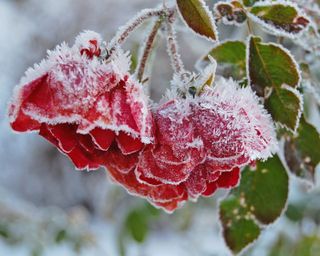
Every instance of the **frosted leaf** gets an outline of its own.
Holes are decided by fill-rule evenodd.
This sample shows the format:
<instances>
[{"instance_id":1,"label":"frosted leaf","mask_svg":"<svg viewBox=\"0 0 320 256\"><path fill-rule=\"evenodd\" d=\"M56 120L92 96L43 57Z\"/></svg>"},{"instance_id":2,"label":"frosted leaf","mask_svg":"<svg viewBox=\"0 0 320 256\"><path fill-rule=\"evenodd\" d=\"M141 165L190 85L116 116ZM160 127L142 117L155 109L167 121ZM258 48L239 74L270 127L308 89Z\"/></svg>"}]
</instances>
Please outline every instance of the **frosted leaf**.
<instances>
[{"instance_id":1,"label":"frosted leaf","mask_svg":"<svg viewBox=\"0 0 320 256\"><path fill-rule=\"evenodd\" d=\"M271 1L268 0L264 1L260 1L255 3L247 14L250 19L261 26L267 32L274 35L288 37L293 39L298 38L302 35L304 31L308 29L310 23L310 19L303 10L298 7L298 5L289 1L284 1L280 0L276 1Z\"/></svg>"}]
</instances>

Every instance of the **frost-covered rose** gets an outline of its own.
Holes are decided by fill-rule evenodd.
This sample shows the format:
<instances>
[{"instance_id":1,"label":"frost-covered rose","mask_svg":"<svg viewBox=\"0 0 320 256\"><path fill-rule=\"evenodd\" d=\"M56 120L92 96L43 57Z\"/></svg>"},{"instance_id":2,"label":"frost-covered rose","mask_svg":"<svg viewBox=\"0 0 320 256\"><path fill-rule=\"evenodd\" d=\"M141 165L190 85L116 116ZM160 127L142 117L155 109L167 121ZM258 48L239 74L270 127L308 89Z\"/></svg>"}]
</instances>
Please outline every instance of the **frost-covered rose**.
<instances>
[{"instance_id":1,"label":"frost-covered rose","mask_svg":"<svg viewBox=\"0 0 320 256\"><path fill-rule=\"evenodd\" d=\"M139 83L134 80L128 72L130 63L128 54L124 54L119 48L106 62L101 56L101 39L99 35L93 32L87 31L78 36L74 46L69 47L64 43L48 53L48 57L32 69L28 70L15 90L14 96L9 108L9 114L11 126L15 131L22 132L35 131L50 141L71 158L77 169L98 169L100 159L105 157L105 153L114 141L120 149L123 155L127 155L139 151L144 145L153 142L152 125L152 117L147 105L147 100Z\"/></svg>"},{"instance_id":2,"label":"frost-covered rose","mask_svg":"<svg viewBox=\"0 0 320 256\"><path fill-rule=\"evenodd\" d=\"M159 106L154 113L154 118L156 125L156 142L145 147L128 168L124 168L120 165L114 165L108 167L113 178L132 193L145 197L155 205L170 211L174 210L183 202L189 199L195 200L200 196L210 196L219 188L230 188L236 186L239 180L240 172L239 168L257 159L267 159L276 148L276 141L273 124L271 118L259 103L257 98L250 88L239 88L235 81L220 79L213 88L205 87L200 96L183 98L176 97Z\"/></svg>"}]
</instances>

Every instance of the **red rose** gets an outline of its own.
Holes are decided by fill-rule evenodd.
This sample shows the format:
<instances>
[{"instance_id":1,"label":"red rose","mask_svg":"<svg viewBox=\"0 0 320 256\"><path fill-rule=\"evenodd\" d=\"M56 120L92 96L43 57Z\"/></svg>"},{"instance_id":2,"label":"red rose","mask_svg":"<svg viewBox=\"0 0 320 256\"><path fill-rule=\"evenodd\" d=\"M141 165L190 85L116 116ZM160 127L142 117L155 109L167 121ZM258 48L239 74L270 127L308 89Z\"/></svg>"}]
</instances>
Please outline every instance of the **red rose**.
<instances>
[{"instance_id":1,"label":"red rose","mask_svg":"<svg viewBox=\"0 0 320 256\"><path fill-rule=\"evenodd\" d=\"M76 44L70 48L65 43L48 53L48 57L33 69L27 71L26 75L17 86L14 97L9 109L10 122L13 129L20 132L37 131L44 137L50 141L71 158L78 169L95 169L99 167L99 159L103 156L114 140L125 155L139 151L146 144L151 143L153 139L152 129L152 117L147 105L147 100L143 93L142 86L132 78L128 72L129 68L129 56L118 49L107 62L100 58L101 51L100 47L101 41L100 36L93 32L87 31L76 38Z\"/></svg>"},{"instance_id":2,"label":"red rose","mask_svg":"<svg viewBox=\"0 0 320 256\"><path fill-rule=\"evenodd\" d=\"M249 88L241 89L232 81L219 80L213 89L206 87L199 97L175 98L158 107L154 114L154 118L156 125L156 143L145 147L132 165L129 172L122 172L120 165L116 168L109 168L111 174L116 181L125 187L132 193L148 198L154 205L164 208L168 211L173 211L183 202L189 199L196 199L200 196L210 196L219 188L232 188L238 184L240 173L240 167L248 164L257 159L267 159L275 149L276 141L271 118L259 103L257 98ZM170 201L169 205L158 204L161 200ZM171 191L175 191L174 196Z\"/></svg>"}]
</instances>

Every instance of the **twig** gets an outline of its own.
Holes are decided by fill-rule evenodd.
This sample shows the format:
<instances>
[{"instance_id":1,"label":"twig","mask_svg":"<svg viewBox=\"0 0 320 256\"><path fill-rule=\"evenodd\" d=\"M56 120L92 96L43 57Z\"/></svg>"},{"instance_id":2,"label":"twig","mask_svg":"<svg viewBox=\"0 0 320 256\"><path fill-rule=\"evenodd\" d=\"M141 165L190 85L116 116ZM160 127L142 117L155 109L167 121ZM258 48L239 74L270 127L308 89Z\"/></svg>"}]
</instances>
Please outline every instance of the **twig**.
<instances>
[{"instance_id":1,"label":"twig","mask_svg":"<svg viewBox=\"0 0 320 256\"><path fill-rule=\"evenodd\" d=\"M187 73L185 69L179 53L178 52L178 46L175 35L176 33L173 26L174 21L173 14L172 17L168 17L168 19L166 23L167 37L167 48L168 52L171 62L174 73L179 75L181 79L185 80L185 76Z\"/></svg>"},{"instance_id":2,"label":"twig","mask_svg":"<svg viewBox=\"0 0 320 256\"><path fill-rule=\"evenodd\" d=\"M125 42L125 41L135 29L137 29L143 22L152 17L159 17L167 14L167 10L163 8L156 8L154 9L144 9L133 18L127 22L124 26L120 28L118 32L108 45L108 56L109 56L114 52L118 45L119 45Z\"/></svg>"},{"instance_id":3,"label":"twig","mask_svg":"<svg viewBox=\"0 0 320 256\"><path fill-rule=\"evenodd\" d=\"M151 52L154 46L155 39L157 35L157 33L161 26L163 21L163 18L161 17L155 22L149 35L145 43L143 53L139 62L139 63L136 74L137 74L137 78L140 82L142 81L145 70L146 64L150 55Z\"/></svg>"},{"instance_id":4,"label":"twig","mask_svg":"<svg viewBox=\"0 0 320 256\"><path fill-rule=\"evenodd\" d=\"M251 23L249 19L247 19L247 23L246 21L249 33L250 34L254 34L253 27L252 29Z\"/></svg>"}]
</instances>

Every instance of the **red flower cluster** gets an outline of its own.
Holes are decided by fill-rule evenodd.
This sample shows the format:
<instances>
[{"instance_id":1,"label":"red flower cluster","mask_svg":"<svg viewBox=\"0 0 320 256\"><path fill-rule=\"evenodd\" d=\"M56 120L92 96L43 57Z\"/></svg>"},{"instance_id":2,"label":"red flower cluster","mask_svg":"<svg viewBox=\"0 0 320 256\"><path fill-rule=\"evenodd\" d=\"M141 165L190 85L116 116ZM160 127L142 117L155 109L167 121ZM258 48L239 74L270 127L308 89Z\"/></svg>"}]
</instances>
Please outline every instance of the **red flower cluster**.
<instances>
[{"instance_id":1,"label":"red flower cluster","mask_svg":"<svg viewBox=\"0 0 320 256\"><path fill-rule=\"evenodd\" d=\"M101 39L95 32L85 32L78 37L74 46L70 48L63 44L48 54L48 58L27 73L17 88L9 110L9 114L12 128L18 132L35 131L55 145L60 151L69 156L78 169L96 169L102 166L106 167L113 180L123 186L131 193L145 198L155 205L171 212L188 199L194 200L201 196L210 196L219 188L230 188L236 186L239 180L241 167L257 159L267 159L274 149L275 138L271 119L250 89L240 89L234 81L218 80L214 88L206 87L200 96L174 97L157 107L152 114L148 107L148 102L140 84L136 82L128 72L129 66L128 56L118 49L107 61L102 58Z\"/></svg>"}]
</instances>

